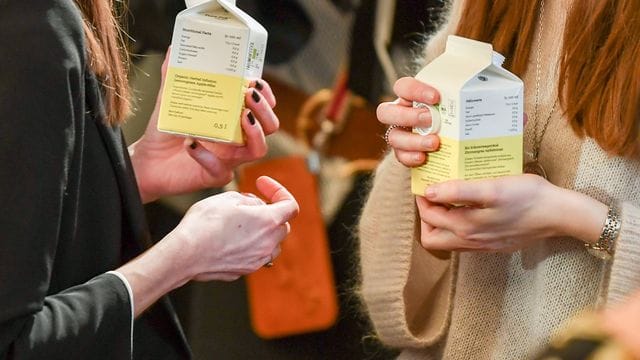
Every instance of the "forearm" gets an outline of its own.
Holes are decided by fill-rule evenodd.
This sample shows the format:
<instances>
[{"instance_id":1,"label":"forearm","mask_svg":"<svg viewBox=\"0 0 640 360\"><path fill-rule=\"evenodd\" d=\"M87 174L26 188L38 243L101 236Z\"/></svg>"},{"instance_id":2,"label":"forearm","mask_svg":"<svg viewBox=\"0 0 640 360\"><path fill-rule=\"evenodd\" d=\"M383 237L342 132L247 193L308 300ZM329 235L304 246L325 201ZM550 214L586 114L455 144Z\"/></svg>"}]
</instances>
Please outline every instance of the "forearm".
<instances>
[{"instance_id":1,"label":"forearm","mask_svg":"<svg viewBox=\"0 0 640 360\"><path fill-rule=\"evenodd\" d=\"M141 199L144 204L151 202L157 199L157 196L150 194L141 178L141 174L144 172L141 169L142 162L138 154L137 149L139 140L138 141L128 146L128 151L131 162L135 176Z\"/></svg>"},{"instance_id":2,"label":"forearm","mask_svg":"<svg viewBox=\"0 0 640 360\"><path fill-rule=\"evenodd\" d=\"M183 285L191 279L191 266L187 260L189 256L185 253L185 247L181 247L174 231L147 251L128 263L117 269L127 280L130 284L134 301L134 315L137 317L160 298L171 291Z\"/></svg>"},{"instance_id":3,"label":"forearm","mask_svg":"<svg viewBox=\"0 0 640 360\"><path fill-rule=\"evenodd\" d=\"M550 201L548 210L552 218L552 224L559 236L570 236L586 243L592 244L596 243L602 231L605 220L607 216L608 206L584 194L574 191L557 187L554 186L549 197Z\"/></svg>"}]
</instances>

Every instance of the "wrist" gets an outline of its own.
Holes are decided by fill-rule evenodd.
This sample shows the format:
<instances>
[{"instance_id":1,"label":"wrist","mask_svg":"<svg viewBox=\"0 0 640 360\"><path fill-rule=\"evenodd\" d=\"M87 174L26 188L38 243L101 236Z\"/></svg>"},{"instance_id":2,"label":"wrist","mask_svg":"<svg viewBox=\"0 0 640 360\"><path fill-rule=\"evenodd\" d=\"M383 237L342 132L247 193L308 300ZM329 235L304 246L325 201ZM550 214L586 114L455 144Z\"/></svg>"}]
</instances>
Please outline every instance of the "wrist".
<instances>
[{"instance_id":1,"label":"wrist","mask_svg":"<svg viewBox=\"0 0 640 360\"><path fill-rule=\"evenodd\" d=\"M170 234L154 246L130 262L117 269L128 281L131 287L135 304L135 316L139 315L161 297L173 290L180 287L190 280L191 276L189 263L184 250L177 241L173 239L174 234Z\"/></svg>"},{"instance_id":2,"label":"wrist","mask_svg":"<svg viewBox=\"0 0 640 360\"><path fill-rule=\"evenodd\" d=\"M128 147L128 151L136 181L140 195L142 203L145 204L154 201L159 197L149 191L149 187L144 180L144 160L140 157L141 152L139 149L141 139L132 144Z\"/></svg>"},{"instance_id":3,"label":"wrist","mask_svg":"<svg viewBox=\"0 0 640 360\"><path fill-rule=\"evenodd\" d=\"M555 187L555 190L551 197L552 201L551 208L555 210L557 220L555 224L556 231L559 236L569 236L578 239L587 244L595 244L598 240L602 231L608 212L608 206L584 194L571 190Z\"/></svg>"}]
</instances>

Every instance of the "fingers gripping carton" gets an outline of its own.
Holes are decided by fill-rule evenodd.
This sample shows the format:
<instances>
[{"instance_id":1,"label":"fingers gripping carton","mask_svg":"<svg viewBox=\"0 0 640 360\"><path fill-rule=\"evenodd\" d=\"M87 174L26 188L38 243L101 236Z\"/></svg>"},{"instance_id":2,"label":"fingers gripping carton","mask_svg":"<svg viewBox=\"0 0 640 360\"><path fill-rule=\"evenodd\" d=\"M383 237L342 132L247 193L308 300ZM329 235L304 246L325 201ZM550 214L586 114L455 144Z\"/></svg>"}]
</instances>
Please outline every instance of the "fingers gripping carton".
<instances>
[{"instance_id":1,"label":"fingers gripping carton","mask_svg":"<svg viewBox=\"0 0 640 360\"><path fill-rule=\"evenodd\" d=\"M243 138L240 119L244 106L244 95L250 79L259 78L262 74L268 32L256 21L235 6L235 0L215 0L213 1L188 1L187 5L193 5L177 16L173 34L170 58L163 93L158 125L160 131L231 143L242 144Z\"/></svg>"},{"instance_id":2,"label":"fingers gripping carton","mask_svg":"<svg viewBox=\"0 0 640 360\"><path fill-rule=\"evenodd\" d=\"M411 170L412 192L423 197L426 186L451 179L481 179L522 173L523 153L523 83L517 76L502 68L503 56L493 51L491 44L476 41L456 36L448 36L445 52L430 63L416 75L417 79L430 85L439 91L441 96L440 102L436 107L416 103L415 107L429 107L433 120L431 129L414 128L414 133L425 134L439 131L441 145L438 151L429 153L426 164Z\"/></svg>"}]
</instances>

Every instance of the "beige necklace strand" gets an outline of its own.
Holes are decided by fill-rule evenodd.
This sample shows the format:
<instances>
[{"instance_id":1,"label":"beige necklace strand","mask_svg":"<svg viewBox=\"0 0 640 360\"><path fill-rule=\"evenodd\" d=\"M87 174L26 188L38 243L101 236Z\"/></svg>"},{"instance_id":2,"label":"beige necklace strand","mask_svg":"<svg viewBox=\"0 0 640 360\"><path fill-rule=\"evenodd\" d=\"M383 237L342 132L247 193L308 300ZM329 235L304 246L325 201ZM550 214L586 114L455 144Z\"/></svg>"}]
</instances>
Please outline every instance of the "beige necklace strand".
<instances>
[{"instance_id":1,"label":"beige necklace strand","mask_svg":"<svg viewBox=\"0 0 640 360\"><path fill-rule=\"evenodd\" d=\"M544 0L541 1L540 10L539 29L536 56L536 82L534 108L533 121L534 129L533 133L532 159L525 164L523 172L538 175L546 179L548 178L545 170L539 162L538 157L542 140L549 124L551 118L557 106L558 102L557 96L550 111L546 117L539 135L538 134L539 112L540 74L540 59L542 40L544 13Z\"/></svg>"}]
</instances>

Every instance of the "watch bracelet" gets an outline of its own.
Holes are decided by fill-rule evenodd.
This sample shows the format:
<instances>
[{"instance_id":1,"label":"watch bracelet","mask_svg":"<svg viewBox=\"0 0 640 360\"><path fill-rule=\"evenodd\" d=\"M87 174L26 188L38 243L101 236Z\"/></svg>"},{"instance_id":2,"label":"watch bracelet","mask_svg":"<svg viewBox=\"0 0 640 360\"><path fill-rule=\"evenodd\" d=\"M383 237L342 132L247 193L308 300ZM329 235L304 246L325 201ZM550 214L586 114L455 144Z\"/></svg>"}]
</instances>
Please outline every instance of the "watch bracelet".
<instances>
[{"instance_id":1,"label":"watch bracelet","mask_svg":"<svg viewBox=\"0 0 640 360\"><path fill-rule=\"evenodd\" d=\"M592 244L585 244L586 247L592 250L605 252L609 255L613 254L615 242L619 234L621 226L621 220L619 215L614 206L610 206L600 236L596 243Z\"/></svg>"}]
</instances>

